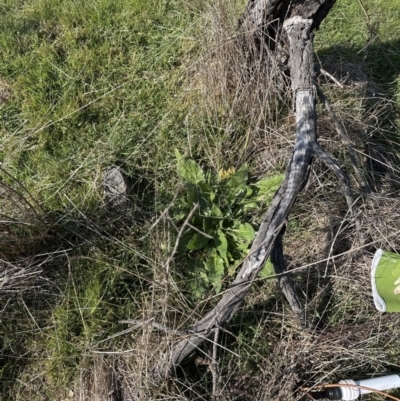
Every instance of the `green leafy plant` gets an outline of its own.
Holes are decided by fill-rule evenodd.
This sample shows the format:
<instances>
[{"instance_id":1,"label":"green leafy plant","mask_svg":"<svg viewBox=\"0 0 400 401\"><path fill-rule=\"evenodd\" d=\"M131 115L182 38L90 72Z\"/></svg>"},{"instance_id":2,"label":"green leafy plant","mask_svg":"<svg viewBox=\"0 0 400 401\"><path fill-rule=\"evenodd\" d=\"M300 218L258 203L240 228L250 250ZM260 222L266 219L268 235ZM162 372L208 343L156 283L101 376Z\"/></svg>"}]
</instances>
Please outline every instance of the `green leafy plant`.
<instances>
[{"instance_id":1,"label":"green leafy plant","mask_svg":"<svg viewBox=\"0 0 400 401\"><path fill-rule=\"evenodd\" d=\"M209 172L205 173L201 167L193 160L185 158L176 150L178 174L184 183L185 193L179 198L178 205L175 211L175 218L180 221L184 221L197 204L197 208L187 223L187 229L179 240L178 253L188 253L192 256L187 268L191 278L189 282L192 291L196 297L200 298L212 288L217 293L221 291L223 276L228 275L233 275L237 266L247 254L249 247L255 236L255 227L250 221L251 214L268 204L284 178L283 174L274 175L249 184L249 170L247 164L236 170L232 167L227 170L221 170L217 173Z\"/></svg>"}]
</instances>

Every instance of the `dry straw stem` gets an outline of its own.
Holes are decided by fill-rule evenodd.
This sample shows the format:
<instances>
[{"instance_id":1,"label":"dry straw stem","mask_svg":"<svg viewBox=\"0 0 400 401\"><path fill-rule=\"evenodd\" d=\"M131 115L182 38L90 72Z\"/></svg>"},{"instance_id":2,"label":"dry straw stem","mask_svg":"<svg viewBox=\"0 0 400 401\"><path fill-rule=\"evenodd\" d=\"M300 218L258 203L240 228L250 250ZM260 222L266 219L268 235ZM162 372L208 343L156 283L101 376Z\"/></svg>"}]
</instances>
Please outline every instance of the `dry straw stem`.
<instances>
[{"instance_id":1,"label":"dry straw stem","mask_svg":"<svg viewBox=\"0 0 400 401\"><path fill-rule=\"evenodd\" d=\"M269 50L265 47L262 54L258 53L257 46L248 32L238 38L237 23L233 16L235 12L232 3L227 4L223 1L218 1L212 5L208 15L207 27L203 35L204 41L202 45L205 56L198 62L190 67L188 73L193 87L197 89L197 96L193 96L196 109L193 113L197 119L201 118L204 127L216 127L225 133L214 145L211 138L208 146L204 150L210 159L238 167L248 160L249 152L253 152L256 141L260 150L279 148L278 143L284 143L286 139L282 135L282 122L279 115L288 99L283 95L287 88L287 82L274 57L269 57ZM275 136L268 139L265 131L275 131ZM205 143L199 142L198 146L203 147ZM224 166L217 164L217 169ZM271 158L270 163L275 164Z\"/></svg>"},{"instance_id":2,"label":"dry straw stem","mask_svg":"<svg viewBox=\"0 0 400 401\"><path fill-rule=\"evenodd\" d=\"M180 240L185 231L187 227L189 222L198 208L199 208L199 203L195 203L185 220L178 233L178 235L173 249L166 262L165 263L164 267L165 269L166 279L168 278L169 272L170 263L174 258L178 249Z\"/></svg>"},{"instance_id":3,"label":"dry straw stem","mask_svg":"<svg viewBox=\"0 0 400 401\"><path fill-rule=\"evenodd\" d=\"M95 355L92 359L92 364L89 369L82 369L79 376L79 384L75 390L76 391L69 390L67 400L82 401L90 400L95 401L114 401L122 398L123 394L123 388L122 390L119 375L116 366L116 358L110 357L106 357L102 355Z\"/></svg>"},{"instance_id":4,"label":"dry straw stem","mask_svg":"<svg viewBox=\"0 0 400 401\"><path fill-rule=\"evenodd\" d=\"M51 252L47 253L43 248L43 242L51 237L47 233L50 226L45 222L45 214L42 208L21 182L17 180L4 169L0 167L0 173L12 182L13 186L0 179L0 293L0 297L8 296L12 293L19 293L23 291L34 291L46 281L42 275L43 271L42 267L57 255Z\"/></svg>"},{"instance_id":5,"label":"dry straw stem","mask_svg":"<svg viewBox=\"0 0 400 401\"><path fill-rule=\"evenodd\" d=\"M12 91L10 87L6 81L0 77L0 104L2 104L7 102L10 100L12 93Z\"/></svg>"}]
</instances>

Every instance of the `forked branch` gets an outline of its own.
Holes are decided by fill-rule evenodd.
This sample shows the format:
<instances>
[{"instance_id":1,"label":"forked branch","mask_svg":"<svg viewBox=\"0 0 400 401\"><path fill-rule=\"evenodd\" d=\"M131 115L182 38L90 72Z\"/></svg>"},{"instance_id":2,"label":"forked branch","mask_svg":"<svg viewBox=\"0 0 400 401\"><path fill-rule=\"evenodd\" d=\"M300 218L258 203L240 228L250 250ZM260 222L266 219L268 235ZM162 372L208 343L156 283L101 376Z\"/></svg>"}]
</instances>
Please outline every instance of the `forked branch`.
<instances>
[{"instance_id":1,"label":"forked branch","mask_svg":"<svg viewBox=\"0 0 400 401\"><path fill-rule=\"evenodd\" d=\"M294 0L290 1L260 0L251 0L247 9L240 23L241 26L255 26L266 32L264 24L266 14L270 13L269 20L273 20L274 14L281 21L289 42L289 64L296 121L296 138L292 157L288 165L285 180L275 195L257 234L248 256L244 261L236 277L213 310L187 331L187 336L176 343L171 352L169 366L154 370L162 377L161 369L168 375L205 340L211 340L211 336L230 321L241 306L253 282L270 254L278 273L283 273L285 269L282 247L282 240L285 222L298 195L307 183L313 158L318 157L331 169L335 172L341 183L349 208L353 211L354 203L346 174L341 169L318 145L316 131L316 88L314 82L313 33L333 5L336 0ZM305 314L304 307L287 276L282 275L280 281L281 286L287 297L295 314L303 325L305 324Z\"/></svg>"},{"instance_id":2,"label":"forked branch","mask_svg":"<svg viewBox=\"0 0 400 401\"><path fill-rule=\"evenodd\" d=\"M176 344L172 350L170 372L178 365L205 340L209 338L218 328L229 322L243 303L245 297L274 246L274 257L275 265L283 265L281 250L282 236L282 229L298 194L302 190L308 179L311 164L314 156L319 156L316 134L315 87L313 81L313 61L312 20L297 17L293 17L285 22L284 28L290 40L290 67L292 74L292 89L295 101L296 119L296 140L292 158L288 166L285 180L276 194L258 232L249 254L233 282L225 292L215 308L190 329L191 334ZM304 321L304 313L300 299L295 298L294 302L297 308L299 318ZM286 278L283 283L287 289L291 286Z\"/></svg>"}]
</instances>

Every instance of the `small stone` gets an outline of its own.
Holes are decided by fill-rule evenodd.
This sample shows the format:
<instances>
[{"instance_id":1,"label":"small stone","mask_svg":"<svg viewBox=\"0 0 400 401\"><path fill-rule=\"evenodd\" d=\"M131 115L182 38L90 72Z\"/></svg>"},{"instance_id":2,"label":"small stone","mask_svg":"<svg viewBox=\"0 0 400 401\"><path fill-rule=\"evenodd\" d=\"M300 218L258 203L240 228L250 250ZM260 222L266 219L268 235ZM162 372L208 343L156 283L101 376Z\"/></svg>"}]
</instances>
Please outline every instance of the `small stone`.
<instances>
[{"instance_id":1,"label":"small stone","mask_svg":"<svg viewBox=\"0 0 400 401\"><path fill-rule=\"evenodd\" d=\"M114 166L108 167L103 171L103 187L104 191L105 199L107 206L116 211L122 213L127 211L130 205L128 197L128 188L125 177L122 171L119 167Z\"/></svg>"}]
</instances>

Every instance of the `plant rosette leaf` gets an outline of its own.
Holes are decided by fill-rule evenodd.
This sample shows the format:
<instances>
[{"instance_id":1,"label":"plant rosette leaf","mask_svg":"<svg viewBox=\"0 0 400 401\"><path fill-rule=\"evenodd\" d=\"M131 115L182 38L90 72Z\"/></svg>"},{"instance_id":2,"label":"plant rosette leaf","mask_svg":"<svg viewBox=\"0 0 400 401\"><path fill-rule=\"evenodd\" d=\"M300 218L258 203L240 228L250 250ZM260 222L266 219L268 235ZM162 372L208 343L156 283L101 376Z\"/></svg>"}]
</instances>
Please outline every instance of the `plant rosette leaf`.
<instances>
[{"instance_id":1,"label":"plant rosette leaf","mask_svg":"<svg viewBox=\"0 0 400 401\"><path fill-rule=\"evenodd\" d=\"M255 236L255 231L252 225L243 221L247 213L258 209L261 203L268 203L284 178L283 174L265 178L254 184L248 184L249 173L246 164L238 169L220 170L219 174L203 173L201 167L194 161L185 158L176 150L178 174L185 183L186 193L184 197L180 198L183 204L179 210L179 215L182 220L183 210L188 214L196 202L199 206L189 224L208 235L214 238L212 239L192 229L187 230L180 240L178 251L201 251L193 254L197 267L189 270L193 279L188 283L196 298L202 298L212 287L217 293L221 291L222 281L225 274L232 275L248 253L249 246ZM270 261L263 269L263 274L270 271Z\"/></svg>"},{"instance_id":2,"label":"plant rosette leaf","mask_svg":"<svg viewBox=\"0 0 400 401\"><path fill-rule=\"evenodd\" d=\"M279 174L275 175L261 179L254 185L258 190L257 196L253 199L257 202L268 202L271 200L275 193L279 188L285 178L285 174Z\"/></svg>"},{"instance_id":3,"label":"plant rosette leaf","mask_svg":"<svg viewBox=\"0 0 400 401\"><path fill-rule=\"evenodd\" d=\"M178 161L177 165L177 169L178 173L181 177L183 179L187 182L196 185L200 183L205 183L205 178L203 172L201 168L195 161L190 159L186 159L180 154L178 150L174 150Z\"/></svg>"},{"instance_id":4,"label":"plant rosette leaf","mask_svg":"<svg viewBox=\"0 0 400 401\"><path fill-rule=\"evenodd\" d=\"M188 245L189 243L192 239L194 234L194 230L190 229L184 233L180 238L177 250L178 253L183 253L188 251Z\"/></svg>"},{"instance_id":5,"label":"plant rosette leaf","mask_svg":"<svg viewBox=\"0 0 400 401\"><path fill-rule=\"evenodd\" d=\"M248 243L254 239L255 235L255 231L251 224L247 223L237 223L239 224L235 224L233 228L229 230L230 234L237 238L237 239L248 242Z\"/></svg>"},{"instance_id":6,"label":"plant rosette leaf","mask_svg":"<svg viewBox=\"0 0 400 401\"><path fill-rule=\"evenodd\" d=\"M215 193L212 188L211 186L204 182L199 182L198 184L198 188L201 192L202 196L203 197L210 203L214 204L215 197Z\"/></svg>"},{"instance_id":7,"label":"plant rosette leaf","mask_svg":"<svg viewBox=\"0 0 400 401\"><path fill-rule=\"evenodd\" d=\"M217 230L217 232L215 236L214 237L214 243L217 251L219 255L223 260L227 265L228 263L227 256L228 248L228 244L227 239L225 235L222 230Z\"/></svg>"},{"instance_id":8,"label":"plant rosette leaf","mask_svg":"<svg viewBox=\"0 0 400 401\"><path fill-rule=\"evenodd\" d=\"M189 282L189 285L192 291L192 292L197 299L202 299L209 290L209 284L210 284L208 275L206 271L202 271Z\"/></svg>"},{"instance_id":9,"label":"plant rosette leaf","mask_svg":"<svg viewBox=\"0 0 400 401\"><path fill-rule=\"evenodd\" d=\"M205 268L207 272L207 276L210 283L213 287L216 293L219 293L221 289L223 276L224 276L225 272L224 260L215 252L211 252L208 258L204 264Z\"/></svg>"},{"instance_id":10,"label":"plant rosette leaf","mask_svg":"<svg viewBox=\"0 0 400 401\"><path fill-rule=\"evenodd\" d=\"M245 165L242 167L229 177L225 184L225 189L226 195L228 202L232 202L236 201L238 197L241 198L247 194L249 187L247 184L248 178L248 167Z\"/></svg>"},{"instance_id":11,"label":"plant rosette leaf","mask_svg":"<svg viewBox=\"0 0 400 401\"><path fill-rule=\"evenodd\" d=\"M194 251L194 250L198 250L203 248L207 245L210 240L210 239L199 233L195 233L188 243L186 247L187 247L187 249Z\"/></svg>"},{"instance_id":12,"label":"plant rosette leaf","mask_svg":"<svg viewBox=\"0 0 400 401\"><path fill-rule=\"evenodd\" d=\"M253 201L243 201L240 206L243 213L249 212L255 210L259 208L259 206L257 202Z\"/></svg>"},{"instance_id":13,"label":"plant rosette leaf","mask_svg":"<svg viewBox=\"0 0 400 401\"><path fill-rule=\"evenodd\" d=\"M212 217L222 218L223 216L223 214L221 210L217 204L215 203L213 203L211 207L211 211Z\"/></svg>"},{"instance_id":14,"label":"plant rosette leaf","mask_svg":"<svg viewBox=\"0 0 400 401\"><path fill-rule=\"evenodd\" d=\"M192 208L194 204L196 204L199 200L199 195L197 189L195 185L191 183L187 183L186 185L187 195L186 193L187 205L189 210L188 211L189 213L190 208Z\"/></svg>"}]
</instances>

